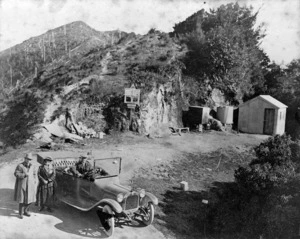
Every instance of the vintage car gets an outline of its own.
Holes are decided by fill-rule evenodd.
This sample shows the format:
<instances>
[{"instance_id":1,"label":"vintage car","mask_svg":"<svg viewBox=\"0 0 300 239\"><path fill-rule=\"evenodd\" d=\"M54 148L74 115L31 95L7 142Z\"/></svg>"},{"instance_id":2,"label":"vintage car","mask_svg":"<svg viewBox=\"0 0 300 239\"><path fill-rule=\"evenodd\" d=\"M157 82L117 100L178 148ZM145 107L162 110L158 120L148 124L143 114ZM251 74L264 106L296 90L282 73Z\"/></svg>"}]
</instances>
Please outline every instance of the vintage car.
<instances>
[{"instance_id":1,"label":"vintage car","mask_svg":"<svg viewBox=\"0 0 300 239\"><path fill-rule=\"evenodd\" d=\"M135 189L120 185L119 176L121 172L121 165L122 159L119 157L112 158L94 159L90 161L93 166L88 178L80 178L70 173L70 169L75 167L76 162L80 159L73 157L53 157L52 152L42 152L37 155L37 161L42 164L45 157L50 156L53 158L53 165L56 171L56 177L57 185L56 194L58 199L67 204L82 211L88 211L94 208L98 208L97 213L105 232L109 237L114 233L115 222L131 222L134 218L148 226L154 221L154 205L158 205L158 199L152 194L142 189Z\"/></svg>"}]
</instances>

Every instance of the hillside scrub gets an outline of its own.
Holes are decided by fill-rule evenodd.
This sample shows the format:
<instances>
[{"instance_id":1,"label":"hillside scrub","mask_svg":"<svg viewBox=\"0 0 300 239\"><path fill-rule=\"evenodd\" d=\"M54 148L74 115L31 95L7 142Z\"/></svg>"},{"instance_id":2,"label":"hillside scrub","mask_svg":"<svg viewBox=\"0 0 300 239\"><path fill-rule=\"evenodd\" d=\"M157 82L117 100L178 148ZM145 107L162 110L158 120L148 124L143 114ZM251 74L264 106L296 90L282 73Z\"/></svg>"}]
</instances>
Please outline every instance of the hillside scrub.
<instances>
[{"instance_id":1,"label":"hillside scrub","mask_svg":"<svg viewBox=\"0 0 300 239\"><path fill-rule=\"evenodd\" d=\"M1 113L0 118L0 140L7 146L17 146L26 142L26 141L32 135L36 125L42 123L44 117L45 105L47 98L42 91L38 90L27 89L20 94L15 92L13 97L9 98L7 104L7 110Z\"/></svg>"},{"instance_id":2,"label":"hillside scrub","mask_svg":"<svg viewBox=\"0 0 300 239\"><path fill-rule=\"evenodd\" d=\"M296 234L299 228L300 212L300 197L299 193L300 183L300 175L296 172L296 168L299 167L300 162L293 157L299 150L299 145L291 141L289 136L277 136L268 138L268 140L255 147L256 158L251 161L248 167L239 167L235 172L235 182L233 185L224 187L220 190L213 190L216 199L210 207L207 219L211 222L209 230L212 234L219 233L226 235L232 235L233 232L237 233L239 238L258 238L260 235L263 238L293 238Z\"/></svg>"},{"instance_id":3,"label":"hillside scrub","mask_svg":"<svg viewBox=\"0 0 300 239\"><path fill-rule=\"evenodd\" d=\"M193 78L200 83L200 87L207 88L208 84L212 89L216 88L220 90L226 95L229 102L236 104L242 102L244 98L253 95L264 83L263 67L264 53L259 47L260 42L264 36L261 26L254 28L256 18L258 13L253 13L252 8L242 7L237 4L231 4L221 5L218 9L207 12L201 10L190 17L185 21L175 25L173 35L179 38L183 43L187 44L189 51L184 60L186 67L184 74ZM199 93L199 97L204 98L209 97L210 91L206 91L206 97Z\"/></svg>"},{"instance_id":4,"label":"hillside scrub","mask_svg":"<svg viewBox=\"0 0 300 239\"><path fill-rule=\"evenodd\" d=\"M115 107L123 110L124 105L115 105L114 102L121 102L124 95L124 89L133 85L141 90L141 115L142 124L147 132L160 127L163 121L177 127L182 125L182 111L190 105L203 105L214 107L226 102L236 104L253 95L260 89L264 81L264 67L267 61L264 53L258 46L264 35L261 26L254 28L257 15L251 8L241 7L237 4L227 4L209 12L202 10L190 17L185 21L174 26L174 33L168 34L152 29L145 35L128 34L116 31L99 33L81 22L72 23L50 31L42 35L31 39L11 49L0 54L0 61L6 63L0 66L0 72L4 72L4 86L8 87L9 72L13 71L12 87L17 79L23 84L23 78L27 86L38 91L46 92L60 98L64 105L72 106L85 105L90 97L97 97L101 99L100 105L104 105L101 109L108 125L113 125L116 118L113 113ZM95 116L94 120L79 118L91 127L96 128L98 123L106 125ZM221 103L215 103L213 99L213 92L217 89L225 96ZM64 89L77 85L76 89L64 94ZM31 64L26 75L22 70L26 64ZM59 108L51 118L53 119L60 114ZM58 32L54 40L52 32ZM17 76L18 69L23 77ZM3 117L3 121L10 120ZM23 94L21 89L18 94ZM22 126L22 121L17 124ZM58 55L53 54L58 51Z\"/></svg>"},{"instance_id":5,"label":"hillside scrub","mask_svg":"<svg viewBox=\"0 0 300 239\"><path fill-rule=\"evenodd\" d=\"M62 61L66 61L77 58L80 59L93 49L106 46L119 41L122 38L127 36L127 34L123 32L112 31L108 32L98 32L83 22L77 21L48 31L42 35L30 38L22 43L1 52L0 55L0 72L3 77L4 83L7 87L15 86L18 81L24 81L25 79L34 75L36 70L39 72L49 65L60 65Z\"/></svg>"}]
</instances>

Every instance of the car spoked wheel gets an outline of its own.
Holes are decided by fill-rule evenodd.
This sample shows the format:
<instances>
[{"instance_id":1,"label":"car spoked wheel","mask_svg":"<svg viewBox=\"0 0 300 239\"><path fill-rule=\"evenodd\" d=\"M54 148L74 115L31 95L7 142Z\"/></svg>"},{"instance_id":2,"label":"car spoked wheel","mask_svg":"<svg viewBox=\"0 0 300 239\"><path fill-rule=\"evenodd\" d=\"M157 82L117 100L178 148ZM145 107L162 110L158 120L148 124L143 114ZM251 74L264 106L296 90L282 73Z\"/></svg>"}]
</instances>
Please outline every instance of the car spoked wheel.
<instances>
[{"instance_id":1,"label":"car spoked wheel","mask_svg":"<svg viewBox=\"0 0 300 239\"><path fill-rule=\"evenodd\" d=\"M143 212L142 215L142 219L143 223L147 226L151 224L152 224L152 223L154 219L154 207L152 203L148 203L147 206L143 207L142 212Z\"/></svg>"},{"instance_id":2,"label":"car spoked wheel","mask_svg":"<svg viewBox=\"0 0 300 239\"><path fill-rule=\"evenodd\" d=\"M103 226L105 234L108 236L110 236L113 234L115 225L115 221L113 211L110 206L107 205L103 207L103 210L98 212L98 215L102 226Z\"/></svg>"}]
</instances>

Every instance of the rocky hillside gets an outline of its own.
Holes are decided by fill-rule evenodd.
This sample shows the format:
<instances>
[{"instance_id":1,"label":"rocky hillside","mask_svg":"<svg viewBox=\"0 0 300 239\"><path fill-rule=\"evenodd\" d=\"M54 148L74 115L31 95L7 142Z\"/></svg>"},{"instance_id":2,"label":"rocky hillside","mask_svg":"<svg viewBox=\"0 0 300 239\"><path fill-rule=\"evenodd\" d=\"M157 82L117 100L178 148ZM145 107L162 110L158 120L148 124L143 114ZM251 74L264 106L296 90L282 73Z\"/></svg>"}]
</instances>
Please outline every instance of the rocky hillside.
<instances>
[{"instance_id":1,"label":"rocky hillside","mask_svg":"<svg viewBox=\"0 0 300 239\"><path fill-rule=\"evenodd\" d=\"M248 9L235 4L229 4L209 13L201 10L175 26L172 33L163 33L152 29L145 35L115 31L109 32L98 32L82 22L76 22L51 30L40 36L32 38L19 45L0 53L0 72L4 81L2 89L6 89L3 105L0 100L0 136L14 145L20 139L29 138L41 123L50 123L64 115L67 108L71 109L77 123L81 122L86 126L98 132L114 128L122 131L131 130L152 135L160 135L171 126L176 127L182 125L182 112L190 105L204 105L212 108L224 104L237 104L245 98L250 97L260 88L264 81L264 69L262 63L263 52L259 47L259 39L263 36L259 29L253 30L256 16ZM124 103L125 88L134 87L141 90L141 100L139 106L132 110Z\"/></svg>"},{"instance_id":2,"label":"rocky hillside","mask_svg":"<svg viewBox=\"0 0 300 239\"><path fill-rule=\"evenodd\" d=\"M1 126L7 130L1 135L10 135L17 130L20 138L20 128L25 124L30 125L24 134L27 138L31 134L38 124L45 122L49 123L64 113L67 107L71 109L77 122L82 122L98 131L114 127L123 130L131 129L132 118L138 119L141 124L139 128L141 133L152 134L160 134L162 127L182 125L182 107L184 103L184 93L181 72L182 65L179 59L185 55L187 50L167 34L152 30L147 35L139 35L114 32L108 33L100 33L88 27L83 22L75 22L62 27L55 30L55 41L50 31L39 37L33 38L14 48L12 55L7 51L0 53L2 60L22 56L23 62L14 60L15 67L22 72L22 66L27 64L32 67L23 74L25 79L21 81L15 87L7 103L6 110L1 114L2 121ZM132 86L141 89L141 100L139 110L133 113L127 107L124 103L124 88ZM29 59L25 50L27 46L31 46L32 55ZM38 62L44 67L35 68L34 59L38 59ZM62 38L68 37L65 45L63 40L57 43L58 35ZM2 72L9 72L9 65L2 67ZM81 38L75 38L71 45L72 33ZM83 29L81 34L71 29ZM54 48L54 41L56 45L56 51L50 51ZM66 36L65 29L69 30ZM28 116L24 118L22 114Z\"/></svg>"},{"instance_id":3,"label":"rocky hillside","mask_svg":"<svg viewBox=\"0 0 300 239\"><path fill-rule=\"evenodd\" d=\"M213 108L220 105L228 104L237 105L244 100L255 95L263 87L265 67L264 58L265 54L259 46L260 42L264 35L260 28L254 29L257 13L253 13L251 9L234 4L228 4L208 13L203 10L199 11L184 21L175 25L172 33L162 33L152 28L146 35L129 34L117 31L109 32L98 32L82 22L76 22L51 30L40 36L32 38L19 45L0 53L0 70L4 94L4 103L0 103L0 136L12 144L17 144L20 139L27 139L41 123L49 123L65 114L66 108L71 109L76 122L80 122L98 132L114 128L122 131L131 130L152 135L159 135L170 127L182 126L182 112L190 105L204 105ZM124 103L125 88L134 87L141 90L141 100L139 106L132 110Z\"/></svg>"}]
</instances>

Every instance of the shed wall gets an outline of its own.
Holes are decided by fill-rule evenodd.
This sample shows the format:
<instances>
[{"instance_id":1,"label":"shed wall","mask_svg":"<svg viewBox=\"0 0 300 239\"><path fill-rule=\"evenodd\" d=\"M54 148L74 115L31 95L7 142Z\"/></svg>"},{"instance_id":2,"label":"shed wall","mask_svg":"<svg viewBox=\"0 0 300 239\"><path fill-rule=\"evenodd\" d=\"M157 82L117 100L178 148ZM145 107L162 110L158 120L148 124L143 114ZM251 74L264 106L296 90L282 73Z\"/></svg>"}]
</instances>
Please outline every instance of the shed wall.
<instances>
[{"instance_id":1,"label":"shed wall","mask_svg":"<svg viewBox=\"0 0 300 239\"><path fill-rule=\"evenodd\" d=\"M258 98L246 104L242 105L239 109L239 113L238 128L242 131L248 133L263 134L264 124L264 113L266 108L276 109L275 110L275 120L274 128L273 132L279 132L279 127L282 132L282 123L276 123L279 116L276 117L277 114L278 116L278 111L276 107L275 107L271 104L259 98Z\"/></svg>"}]
</instances>

